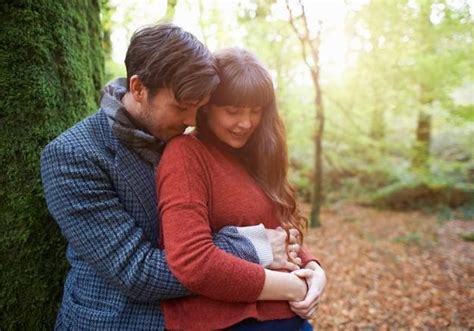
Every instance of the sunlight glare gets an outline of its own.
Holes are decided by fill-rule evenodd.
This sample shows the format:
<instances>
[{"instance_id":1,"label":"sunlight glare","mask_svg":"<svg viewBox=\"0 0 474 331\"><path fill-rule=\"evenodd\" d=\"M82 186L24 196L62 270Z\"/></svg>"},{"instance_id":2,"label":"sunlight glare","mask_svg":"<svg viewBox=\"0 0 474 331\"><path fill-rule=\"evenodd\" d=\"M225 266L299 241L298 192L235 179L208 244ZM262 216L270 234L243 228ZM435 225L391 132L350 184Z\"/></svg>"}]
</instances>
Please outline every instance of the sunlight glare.
<instances>
[{"instance_id":1,"label":"sunlight glare","mask_svg":"<svg viewBox=\"0 0 474 331\"><path fill-rule=\"evenodd\" d=\"M244 47L243 41L246 30L239 26L237 15L239 3L248 5L249 0L229 0L225 1L213 0L198 2L182 0L178 2L175 13L174 22L194 34L201 40L213 51L221 47L235 46ZM318 22L322 22L322 42L320 50L321 67L324 73L322 76L326 79L340 79L348 64L347 53L351 42L348 38L344 29L348 6L344 0L303 0L311 34L316 34L318 27ZM111 38L113 45L112 57L114 62L122 64L131 34L141 25L155 23L164 16L166 12L167 0L146 0L138 1L110 0L116 11L112 18L115 24ZM272 15L267 20L288 20L289 16L286 7L286 0L277 0L272 9ZM364 4L368 0L352 0L349 5L356 8ZM225 40L226 45L219 45L215 34L221 34L220 41ZM301 79L306 80L306 84L311 84L309 75L301 75ZM297 1L290 1L291 8L296 8ZM302 60L300 66L305 67ZM209 24L214 19L215 23Z\"/></svg>"}]
</instances>

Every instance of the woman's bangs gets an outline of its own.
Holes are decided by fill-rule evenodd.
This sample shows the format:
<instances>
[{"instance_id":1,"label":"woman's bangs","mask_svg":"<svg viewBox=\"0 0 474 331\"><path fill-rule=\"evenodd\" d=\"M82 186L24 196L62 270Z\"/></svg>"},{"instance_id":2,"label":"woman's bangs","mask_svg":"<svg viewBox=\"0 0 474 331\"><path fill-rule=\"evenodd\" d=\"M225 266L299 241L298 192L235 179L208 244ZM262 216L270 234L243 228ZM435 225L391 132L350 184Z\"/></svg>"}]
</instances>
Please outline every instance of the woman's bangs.
<instances>
[{"instance_id":1,"label":"woman's bangs","mask_svg":"<svg viewBox=\"0 0 474 331\"><path fill-rule=\"evenodd\" d=\"M264 107L269 104L273 97L273 86L271 82L263 79L232 79L231 82L224 82L219 84L210 101L210 103L220 106L228 106L230 105L238 107Z\"/></svg>"}]
</instances>

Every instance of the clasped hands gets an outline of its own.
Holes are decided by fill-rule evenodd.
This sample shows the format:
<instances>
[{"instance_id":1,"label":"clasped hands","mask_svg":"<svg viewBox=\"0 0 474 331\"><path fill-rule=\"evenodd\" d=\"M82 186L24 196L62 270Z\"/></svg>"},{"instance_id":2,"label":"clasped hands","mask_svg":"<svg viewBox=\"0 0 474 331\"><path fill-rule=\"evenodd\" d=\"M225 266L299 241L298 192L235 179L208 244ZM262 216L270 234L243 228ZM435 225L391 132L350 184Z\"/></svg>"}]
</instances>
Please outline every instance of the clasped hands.
<instances>
[{"instance_id":1,"label":"clasped hands","mask_svg":"<svg viewBox=\"0 0 474 331\"><path fill-rule=\"evenodd\" d=\"M266 233L272 247L273 257L273 263L266 268L277 270L280 269L285 269L289 270L298 277L306 282L307 287L307 291L303 300L299 301L290 301L289 303L292 311L303 319L310 319L318 309L318 305L326 283L326 278L324 270L316 262L312 261L303 266L301 259L297 256L300 249L299 240L299 232L295 229L290 229L289 244L287 248L286 242L287 234L280 226L276 230L266 229ZM292 261L289 261L288 256L290 256Z\"/></svg>"}]
</instances>

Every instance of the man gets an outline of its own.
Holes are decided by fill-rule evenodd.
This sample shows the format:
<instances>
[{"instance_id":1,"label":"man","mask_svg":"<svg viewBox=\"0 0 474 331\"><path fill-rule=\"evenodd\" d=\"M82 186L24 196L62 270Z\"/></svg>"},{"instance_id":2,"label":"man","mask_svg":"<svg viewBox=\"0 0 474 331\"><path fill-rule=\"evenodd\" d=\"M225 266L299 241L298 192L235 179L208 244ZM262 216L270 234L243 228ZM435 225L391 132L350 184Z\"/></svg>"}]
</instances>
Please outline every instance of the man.
<instances>
[{"instance_id":1,"label":"man","mask_svg":"<svg viewBox=\"0 0 474 331\"><path fill-rule=\"evenodd\" d=\"M160 311L160 300L190 295L171 273L166 263L165 252L158 249L159 230L154 181L154 170L166 141L182 133L189 126L195 126L196 111L208 101L210 94L219 81L212 56L208 49L192 35L173 25L157 25L137 31L132 38L126 57L127 79L118 80L103 89L100 111L65 132L48 145L42 153L41 166L43 185L49 210L61 229L68 242L67 257L71 267L65 282L63 300L56 323L56 329L119 330L164 330L163 316ZM214 236L214 242L220 248L245 260L276 268L297 268L287 261L284 242L286 237L283 231L266 230L261 226L246 228L226 227Z\"/></svg>"}]
</instances>

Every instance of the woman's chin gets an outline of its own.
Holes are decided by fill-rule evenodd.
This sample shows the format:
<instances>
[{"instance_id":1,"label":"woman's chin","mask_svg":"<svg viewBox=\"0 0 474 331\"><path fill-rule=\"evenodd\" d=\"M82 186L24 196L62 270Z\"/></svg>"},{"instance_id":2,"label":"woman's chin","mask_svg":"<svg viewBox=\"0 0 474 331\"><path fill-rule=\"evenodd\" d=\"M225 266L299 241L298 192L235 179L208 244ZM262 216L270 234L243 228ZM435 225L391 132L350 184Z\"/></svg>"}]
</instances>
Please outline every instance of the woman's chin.
<instances>
[{"instance_id":1,"label":"woman's chin","mask_svg":"<svg viewBox=\"0 0 474 331\"><path fill-rule=\"evenodd\" d=\"M233 148L236 149L240 149L244 147L246 145L247 141L230 141L232 142L227 142L227 146L228 145Z\"/></svg>"}]
</instances>

